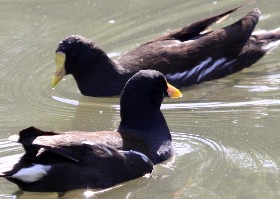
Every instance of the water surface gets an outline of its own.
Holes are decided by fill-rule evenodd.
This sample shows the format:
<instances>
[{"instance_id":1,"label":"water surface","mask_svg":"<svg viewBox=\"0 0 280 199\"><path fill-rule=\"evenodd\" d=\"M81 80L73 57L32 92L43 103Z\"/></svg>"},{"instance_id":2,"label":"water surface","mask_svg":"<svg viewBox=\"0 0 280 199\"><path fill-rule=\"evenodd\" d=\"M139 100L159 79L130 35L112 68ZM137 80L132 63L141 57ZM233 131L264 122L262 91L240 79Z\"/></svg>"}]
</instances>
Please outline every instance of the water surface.
<instances>
[{"instance_id":1,"label":"water surface","mask_svg":"<svg viewBox=\"0 0 280 199\"><path fill-rule=\"evenodd\" d=\"M50 82L54 67L54 52L60 40L71 34L80 34L93 40L111 56L115 58L136 46L157 36L191 22L226 10L245 2L242 1L208 1L204 0L176 1L167 0L155 1L144 0L126 1L102 0L88 1L56 1L52 0L40 1L28 0L30 1L0 1L0 70L0 163L20 155L23 151L20 146L7 140L10 135L15 134L22 129L32 125L45 130L58 131L83 130L87 131L116 129L119 122L118 98L95 98L85 97L80 94L72 77L67 77L54 90L50 90ZM148 178L142 178L125 183L108 190L96 192L92 190L77 190L66 193L62 198L200 198L280 198L280 142L279 128L280 96L280 70L279 57L280 49L276 49L253 66L235 74L222 79L201 84L183 90L184 97L178 100L167 99L161 107L172 132L176 156L162 165L157 165L152 175ZM264 14L257 28L268 29L280 28L280 2L272 0L262 1L257 0L234 13L223 23L216 26L226 25L236 20L255 7L259 7ZM11 198L18 187L0 178L0 198ZM26 193L21 198L57 198L55 193Z\"/></svg>"}]
</instances>

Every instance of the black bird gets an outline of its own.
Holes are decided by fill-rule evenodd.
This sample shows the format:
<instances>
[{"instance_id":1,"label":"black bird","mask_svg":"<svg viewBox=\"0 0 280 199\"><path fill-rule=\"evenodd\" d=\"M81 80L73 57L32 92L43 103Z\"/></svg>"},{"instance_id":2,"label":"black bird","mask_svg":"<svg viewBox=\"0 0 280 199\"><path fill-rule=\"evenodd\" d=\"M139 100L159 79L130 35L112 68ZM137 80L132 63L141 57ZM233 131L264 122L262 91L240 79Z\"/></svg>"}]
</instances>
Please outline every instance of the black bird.
<instances>
[{"instance_id":1,"label":"black bird","mask_svg":"<svg viewBox=\"0 0 280 199\"><path fill-rule=\"evenodd\" d=\"M194 23L144 44L125 54L115 61L111 60L95 43L81 36L73 35L67 37L59 43L56 53L56 71L52 81L52 87L55 87L58 82L62 79L64 75L72 74L77 83L79 89L83 95L90 96L99 97L119 95L128 79L136 72L143 69L153 69L162 72L170 83L177 87L188 86L206 81L223 77L231 74L250 66L266 54L266 52L279 44L280 34L280 29L273 30L268 32L264 31L253 32L260 16L260 11L255 9L233 24L223 28L212 31L210 29L211 25L224 19L231 13L239 8L235 8L224 13Z\"/></svg>"},{"instance_id":2,"label":"black bird","mask_svg":"<svg viewBox=\"0 0 280 199\"><path fill-rule=\"evenodd\" d=\"M172 144L171 135L163 115L160 110L161 104L165 96L176 98L181 97L180 91L166 82L165 78L160 72L152 70L141 70L132 77L127 83L121 96L120 102L121 120L119 127L116 131L84 132L68 132L60 134L52 132L45 132L32 127L23 130L17 135L11 136L10 140L16 141L22 144L26 152L16 164L5 164L0 167L0 176L5 178L12 182L16 183L21 189L26 191L57 192L63 192L74 189L83 188L106 188L122 182L137 178L152 172L153 165L166 160L172 156L173 149Z\"/></svg>"}]
</instances>

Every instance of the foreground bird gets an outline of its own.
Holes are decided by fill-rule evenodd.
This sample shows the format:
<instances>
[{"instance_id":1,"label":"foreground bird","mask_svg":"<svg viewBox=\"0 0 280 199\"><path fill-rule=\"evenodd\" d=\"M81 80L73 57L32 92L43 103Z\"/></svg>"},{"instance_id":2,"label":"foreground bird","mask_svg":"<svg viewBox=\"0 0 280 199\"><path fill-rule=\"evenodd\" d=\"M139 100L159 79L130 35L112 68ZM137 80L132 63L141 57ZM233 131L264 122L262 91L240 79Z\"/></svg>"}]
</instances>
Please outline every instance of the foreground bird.
<instances>
[{"instance_id":1,"label":"foreground bird","mask_svg":"<svg viewBox=\"0 0 280 199\"><path fill-rule=\"evenodd\" d=\"M235 8L222 14L215 16L193 23L178 30L144 44L125 54L115 61L111 60L95 43L81 36L68 36L60 43L56 51L56 71L52 81L52 87L55 87L58 82L67 74L72 74L77 83L79 89L83 95L97 97L112 96L120 94L126 82L133 74L142 69L153 69L162 72L170 83L177 87L188 86L206 81L223 77L231 74L251 65L261 58L268 51L279 44L280 34L280 29L273 30L268 32L264 31L253 32L260 16L260 12L257 8L250 12L237 22L228 26L214 31L210 31L210 26L215 23L220 21L239 8Z\"/></svg>"},{"instance_id":2,"label":"foreground bird","mask_svg":"<svg viewBox=\"0 0 280 199\"><path fill-rule=\"evenodd\" d=\"M21 131L18 136L11 136L10 139L21 143L25 150L25 154L21 158L18 163L10 165L9 163L0 166L0 176L4 177L10 181L15 183L23 190L30 191L53 192L63 192L74 189L83 188L106 188L125 181L140 177L147 173L151 173L153 168L153 164L159 163L171 157L173 149L172 144L171 135L163 115L160 110L161 104L165 96L176 98L181 97L180 91L166 82L165 77L159 72L152 70L145 70L137 73L128 81L121 96L120 104L121 120L119 127L116 131L86 132L70 132L59 134L52 132L45 132L33 127L30 127Z\"/></svg>"}]
</instances>

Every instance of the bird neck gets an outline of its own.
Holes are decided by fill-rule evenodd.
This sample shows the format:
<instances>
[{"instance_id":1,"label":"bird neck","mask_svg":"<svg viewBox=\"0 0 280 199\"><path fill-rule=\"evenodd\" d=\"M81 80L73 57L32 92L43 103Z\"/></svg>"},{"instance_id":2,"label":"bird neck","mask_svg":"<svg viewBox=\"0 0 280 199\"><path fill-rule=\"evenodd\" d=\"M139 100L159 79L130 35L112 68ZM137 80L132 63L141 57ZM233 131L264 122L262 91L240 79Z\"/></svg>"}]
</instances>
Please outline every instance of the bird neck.
<instances>
[{"instance_id":1,"label":"bird neck","mask_svg":"<svg viewBox=\"0 0 280 199\"><path fill-rule=\"evenodd\" d=\"M156 112L143 112L140 114L130 114L126 115L121 113L121 122L119 126L118 130L123 140L123 150L134 150L142 153L148 156L151 161L155 164L162 162L169 158L173 153L172 140L170 132L166 122L160 110Z\"/></svg>"},{"instance_id":2,"label":"bird neck","mask_svg":"<svg viewBox=\"0 0 280 199\"><path fill-rule=\"evenodd\" d=\"M170 132L165 119L160 109L156 110L150 110L152 109L147 110L142 107L141 105L137 105L132 107L126 106L126 109L121 108L121 121L118 130L122 133L120 134L125 134L130 135L136 137L138 136L137 133L139 133L139 136L147 140L150 138L152 139L156 137L160 137L164 140L171 140L171 137Z\"/></svg>"},{"instance_id":3,"label":"bird neck","mask_svg":"<svg viewBox=\"0 0 280 199\"><path fill-rule=\"evenodd\" d=\"M82 94L87 96L102 97L120 95L121 92L126 82L133 74L128 73L121 67L117 63L111 60L105 53L101 59L96 64L83 67L83 70L73 74L78 86Z\"/></svg>"}]
</instances>

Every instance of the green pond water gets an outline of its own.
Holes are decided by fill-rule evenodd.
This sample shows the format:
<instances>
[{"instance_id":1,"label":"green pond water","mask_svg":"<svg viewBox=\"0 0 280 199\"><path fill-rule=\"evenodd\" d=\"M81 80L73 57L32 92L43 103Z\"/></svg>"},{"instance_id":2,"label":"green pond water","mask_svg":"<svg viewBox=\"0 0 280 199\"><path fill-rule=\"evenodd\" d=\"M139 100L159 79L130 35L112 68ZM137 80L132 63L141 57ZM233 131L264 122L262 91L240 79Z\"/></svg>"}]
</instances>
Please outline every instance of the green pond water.
<instances>
[{"instance_id":1,"label":"green pond water","mask_svg":"<svg viewBox=\"0 0 280 199\"><path fill-rule=\"evenodd\" d=\"M65 37L72 34L79 34L93 40L114 59L138 45L148 40L189 23L227 10L244 3L244 1L168 0L151 1L147 0L96 0L92 1L52 0L0 1L0 149L0 164L24 153L20 146L7 140L10 135L16 134L25 127L35 126L44 130L55 131L83 130L87 131L110 130L117 129L119 122L119 98L89 98L81 95L73 78L69 76L54 89L50 88L51 77L55 69L54 62L54 52L59 42ZM228 77L183 89L184 96L178 100L165 99L162 109L172 133L175 151L175 157L163 164L157 165L149 178L141 178L121 184L108 190L77 190L66 193L62 198L150 198L155 199L168 198L244 198L249 199L280 198L280 134L279 130L280 96L280 48L273 51L251 67ZM263 15L258 25L259 29L274 29L280 26L280 1L270 0L263 1L257 0L232 14L224 23L214 26L219 27L235 22L246 13L256 7L260 8ZM0 183L0 198L12 198L14 192L18 190L17 186L1 178ZM20 198L58 198L56 193L25 193Z\"/></svg>"}]
</instances>

